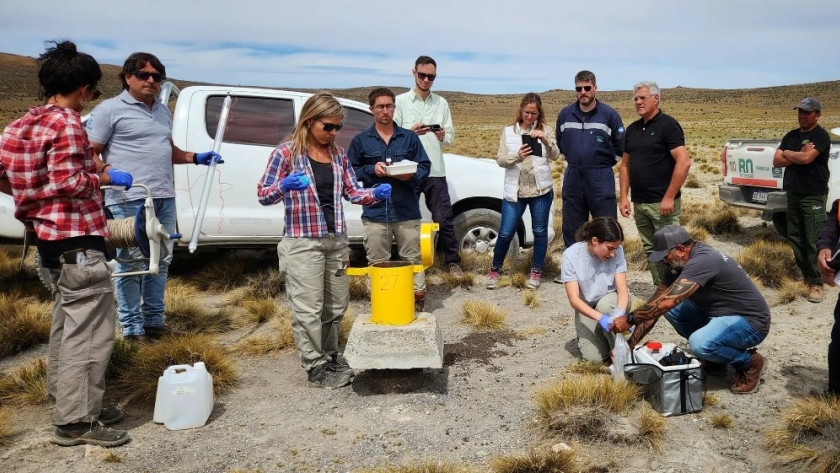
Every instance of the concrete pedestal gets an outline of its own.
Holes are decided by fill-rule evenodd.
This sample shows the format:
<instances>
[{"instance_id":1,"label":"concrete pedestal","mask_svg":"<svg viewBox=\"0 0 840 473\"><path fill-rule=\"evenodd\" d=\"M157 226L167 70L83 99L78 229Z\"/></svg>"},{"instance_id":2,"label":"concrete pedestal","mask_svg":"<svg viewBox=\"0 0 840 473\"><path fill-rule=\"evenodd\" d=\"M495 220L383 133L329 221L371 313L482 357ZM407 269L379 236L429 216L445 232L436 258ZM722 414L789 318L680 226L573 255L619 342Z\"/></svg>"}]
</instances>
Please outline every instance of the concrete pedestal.
<instances>
[{"instance_id":1,"label":"concrete pedestal","mask_svg":"<svg viewBox=\"0 0 840 473\"><path fill-rule=\"evenodd\" d=\"M405 369L426 368L439 369L443 368L443 344L442 335L435 314L421 312L411 324L398 326L374 324L369 321L370 314L362 314L354 321L343 355L354 370L385 369Z\"/></svg>"}]
</instances>

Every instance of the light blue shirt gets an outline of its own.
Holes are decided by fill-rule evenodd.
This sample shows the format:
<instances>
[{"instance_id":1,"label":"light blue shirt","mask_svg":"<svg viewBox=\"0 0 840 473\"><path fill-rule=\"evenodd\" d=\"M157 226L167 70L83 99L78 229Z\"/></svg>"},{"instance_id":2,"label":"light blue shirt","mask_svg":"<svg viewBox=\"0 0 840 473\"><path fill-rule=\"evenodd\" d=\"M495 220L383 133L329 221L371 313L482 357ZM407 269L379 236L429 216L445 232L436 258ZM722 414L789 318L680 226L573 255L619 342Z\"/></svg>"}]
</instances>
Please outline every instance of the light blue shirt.
<instances>
[{"instance_id":1,"label":"light blue shirt","mask_svg":"<svg viewBox=\"0 0 840 473\"><path fill-rule=\"evenodd\" d=\"M590 305L594 304L608 293L616 291L615 274L620 273L627 273L627 267L622 246L615 251L615 256L602 261L588 251L587 242L577 242L564 251L562 259L562 282L578 281L581 298Z\"/></svg>"},{"instance_id":2,"label":"light blue shirt","mask_svg":"<svg viewBox=\"0 0 840 473\"><path fill-rule=\"evenodd\" d=\"M451 145L454 140L455 131L448 102L441 96L431 92L425 100L412 89L395 97L394 123L401 127L410 129L415 123L438 124L444 129L445 133L443 141L439 141L434 133L428 132L419 137L422 144L431 163L430 177L446 177L445 168L443 158L443 149Z\"/></svg>"},{"instance_id":3,"label":"light blue shirt","mask_svg":"<svg viewBox=\"0 0 840 473\"><path fill-rule=\"evenodd\" d=\"M175 196L171 138L172 120L170 110L156 99L151 109L143 103L133 98L128 91L123 91L120 95L106 100L97 106L86 123L89 141L104 145L101 155L102 160L115 168L131 174L135 184L146 184L151 190L154 198L167 198ZM138 187L124 192L125 196L116 191L106 190L106 205L118 204L124 201L146 198L145 190Z\"/></svg>"}]
</instances>

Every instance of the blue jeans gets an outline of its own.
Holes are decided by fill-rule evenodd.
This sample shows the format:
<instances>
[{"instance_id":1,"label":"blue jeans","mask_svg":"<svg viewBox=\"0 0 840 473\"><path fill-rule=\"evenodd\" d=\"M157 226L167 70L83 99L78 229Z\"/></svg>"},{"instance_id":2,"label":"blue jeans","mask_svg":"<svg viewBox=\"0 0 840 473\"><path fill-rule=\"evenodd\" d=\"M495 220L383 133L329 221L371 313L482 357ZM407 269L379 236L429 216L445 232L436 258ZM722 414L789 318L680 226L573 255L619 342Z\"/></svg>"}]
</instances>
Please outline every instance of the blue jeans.
<instances>
[{"instance_id":1,"label":"blue jeans","mask_svg":"<svg viewBox=\"0 0 840 473\"><path fill-rule=\"evenodd\" d=\"M170 256L159 260L159 274L153 275L115 277L115 284L119 321L122 327L123 335L141 335L145 333L144 327L162 327L164 323L164 296L169 264L171 263L171 252L174 245L171 239L167 244L170 250ZM169 233L176 233L176 211L175 198L158 198L153 199L156 216ZM135 216L138 208L143 206L145 200L141 199L107 206L115 218L120 219ZM144 258L138 247L117 249L116 253L117 259L133 259ZM127 264L118 263L117 272L139 271L148 269L148 264L144 262Z\"/></svg>"},{"instance_id":2,"label":"blue jeans","mask_svg":"<svg viewBox=\"0 0 840 473\"><path fill-rule=\"evenodd\" d=\"M534 236L533 253L533 270L541 271L544 263L548 244L548 224L553 198L553 189L548 192L541 196L530 198L518 198L518 202L510 202L503 199L500 228L494 249L494 255L491 267L496 270L501 269L513 238L526 208L530 207L532 226Z\"/></svg>"},{"instance_id":3,"label":"blue jeans","mask_svg":"<svg viewBox=\"0 0 840 473\"><path fill-rule=\"evenodd\" d=\"M745 371L749 368L751 356L746 350L759 344L767 336L756 331L743 316L736 315L709 317L704 314L695 303L688 299L665 314L666 318L680 335L688 339L692 353L699 358L713 362L732 365L738 370Z\"/></svg>"}]
</instances>

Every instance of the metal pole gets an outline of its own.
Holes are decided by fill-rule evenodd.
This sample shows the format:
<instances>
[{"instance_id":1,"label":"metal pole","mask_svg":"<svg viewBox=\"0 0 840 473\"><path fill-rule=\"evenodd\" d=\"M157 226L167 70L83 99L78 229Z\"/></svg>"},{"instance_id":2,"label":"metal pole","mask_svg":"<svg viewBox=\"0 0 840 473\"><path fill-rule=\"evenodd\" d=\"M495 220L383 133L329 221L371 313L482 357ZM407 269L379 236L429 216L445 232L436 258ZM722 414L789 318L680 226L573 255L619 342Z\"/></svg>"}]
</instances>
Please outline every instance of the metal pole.
<instances>
[{"instance_id":1,"label":"metal pole","mask_svg":"<svg viewBox=\"0 0 840 473\"><path fill-rule=\"evenodd\" d=\"M211 160L205 179L202 195L199 204L189 246L189 252L194 253L197 247L200 232L206 210L216 166L215 160ZM228 93L223 103L222 109L217 127L213 149L217 153L219 153L226 127L232 100L230 93Z\"/></svg>"}]
</instances>

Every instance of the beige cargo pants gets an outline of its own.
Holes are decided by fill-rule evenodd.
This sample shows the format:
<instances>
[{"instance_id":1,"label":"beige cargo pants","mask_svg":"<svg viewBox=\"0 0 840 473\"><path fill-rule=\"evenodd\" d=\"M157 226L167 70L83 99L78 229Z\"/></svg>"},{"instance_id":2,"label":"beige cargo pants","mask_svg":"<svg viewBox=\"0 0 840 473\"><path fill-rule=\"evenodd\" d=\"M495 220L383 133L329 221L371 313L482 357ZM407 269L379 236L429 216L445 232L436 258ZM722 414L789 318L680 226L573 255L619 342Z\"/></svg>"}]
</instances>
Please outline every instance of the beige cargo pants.
<instances>
[{"instance_id":1,"label":"beige cargo pants","mask_svg":"<svg viewBox=\"0 0 840 473\"><path fill-rule=\"evenodd\" d=\"M596 321L579 312L575 311L575 326L576 330L578 347L584 360L590 362L599 363L610 360L611 352L615 339L615 334L603 330ZM618 303L618 297L616 292L609 292L596 302L594 308L603 314L610 314ZM630 302L628 302L628 306L625 310L630 311Z\"/></svg>"},{"instance_id":2,"label":"beige cargo pants","mask_svg":"<svg viewBox=\"0 0 840 473\"><path fill-rule=\"evenodd\" d=\"M292 305L292 327L298 355L301 361L301 366L308 371L312 368L328 361L334 355L338 353L338 345L340 325L349 303L349 276L335 274L349 259L349 251L347 234L338 236L329 236L321 238L284 238L278 245L278 254L280 261L280 272L285 275L286 291Z\"/></svg>"},{"instance_id":3,"label":"beige cargo pants","mask_svg":"<svg viewBox=\"0 0 840 473\"><path fill-rule=\"evenodd\" d=\"M62 264L61 270L49 269L50 284L53 288L53 314L49 344L47 379L48 394L56 399L52 422L56 425L95 421L100 413L105 389L105 374L114 344L116 317L116 304L110 270L106 267L104 254L95 250L85 250L87 261L83 264Z\"/></svg>"}]
</instances>

